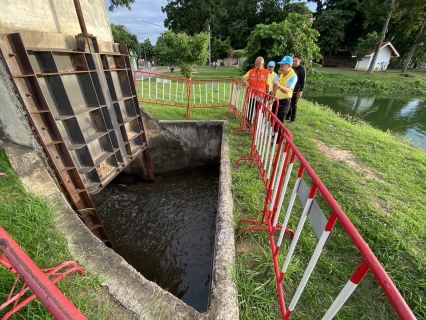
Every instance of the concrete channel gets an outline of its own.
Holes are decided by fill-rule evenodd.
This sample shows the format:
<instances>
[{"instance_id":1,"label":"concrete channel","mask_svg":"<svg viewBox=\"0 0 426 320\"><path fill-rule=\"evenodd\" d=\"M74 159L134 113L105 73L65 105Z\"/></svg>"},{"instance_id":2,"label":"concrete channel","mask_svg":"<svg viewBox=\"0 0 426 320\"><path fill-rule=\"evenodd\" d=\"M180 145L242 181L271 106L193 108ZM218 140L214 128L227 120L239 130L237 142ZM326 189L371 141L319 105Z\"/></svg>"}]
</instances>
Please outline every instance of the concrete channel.
<instances>
[{"instance_id":1,"label":"concrete channel","mask_svg":"<svg viewBox=\"0 0 426 320\"><path fill-rule=\"evenodd\" d=\"M98 275L112 297L139 319L238 319L237 290L232 278L232 269L234 264L235 252L233 216L233 201L231 191L231 180L228 139L225 133L226 122L220 121L207 122L203 121L158 121L144 111L143 116L155 168L160 172L176 171L220 161L219 194L218 200L211 289L208 310L204 313L200 313L154 283L146 279L122 258L93 235L76 215L59 189L50 172L46 169L44 161L35 150L4 141L3 146L14 170L27 190L43 197L55 207L59 213L56 220L57 226L67 239L72 256L89 272ZM175 166L173 166L171 159L175 159ZM131 163L137 167L137 160Z\"/></svg>"}]
</instances>

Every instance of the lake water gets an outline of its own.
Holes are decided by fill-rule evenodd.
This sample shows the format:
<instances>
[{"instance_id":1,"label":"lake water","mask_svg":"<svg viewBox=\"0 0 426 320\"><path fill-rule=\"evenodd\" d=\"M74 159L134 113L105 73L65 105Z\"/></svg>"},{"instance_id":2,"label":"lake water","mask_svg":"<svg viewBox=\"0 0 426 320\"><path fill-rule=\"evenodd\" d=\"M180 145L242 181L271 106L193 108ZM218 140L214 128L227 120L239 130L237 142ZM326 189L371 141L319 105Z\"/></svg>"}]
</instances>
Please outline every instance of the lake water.
<instances>
[{"instance_id":1,"label":"lake water","mask_svg":"<svg viewBox=\"0 0 426 320\"><path fill-rule=\"evenodd\" d=\"M335 111L357 117L369 123L373 126L383 131L389 130L407 137L415 144L426 151L426 98L400 99L351 95L341 96L335 96L312 93L304 93L303 98L315 102L326 105Z\"/></svg>"}]
</instances>

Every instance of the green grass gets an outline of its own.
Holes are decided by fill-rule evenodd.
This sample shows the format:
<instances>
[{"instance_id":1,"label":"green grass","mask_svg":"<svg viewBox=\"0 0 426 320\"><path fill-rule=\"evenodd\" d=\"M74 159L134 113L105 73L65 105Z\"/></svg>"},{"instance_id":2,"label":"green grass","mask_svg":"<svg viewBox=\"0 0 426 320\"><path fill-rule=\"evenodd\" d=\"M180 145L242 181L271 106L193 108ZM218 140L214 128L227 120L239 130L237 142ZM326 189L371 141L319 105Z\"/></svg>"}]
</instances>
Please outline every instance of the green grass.
<instances>
[{"instance_id":1,"label":"green grass","mask_svg":"<svg viewBox=\"0 0 426 320\"><path fill-rule=\"evenodd\" d=\"M57 214L47 202L41 198L27 193L12 170L4 151L0 148L0 172L8 174L9 178L0 178L0 193L2 201L0 208L0 224L13 238L37 265L41 268L47 268L56 266L65 261L72 260L65 239L55 228L54 220ZM107 319L113 307L106 301L96 306L93 301L97 298L101 288L99 279L94 275L87 275L83 277L78 274L72 274L61 281L58 286L71 301L76 305L78 309L90 319ZM43 305L36 299L10 319L53 319ZM0 265L0 303L5 302L16 277ZM6 314L0 312L0 316Z\"/></svg>"},{"instance_id":2,"label":"green grass","mask_svg":"<svg viewBox=\"0 0 426 320\"><path fill-rule=\"evenodd\" d=\"M366 72L356 71L352 69L326 68L318 68L316 74L307 76L307 90L314 92L341 93L353 93L383 95L391 95L396 97L407 96L421 96L426 95L426 72L418 71L408 71L409 78L397 70L387 70L384 72L376 72L372 74L367 74Z\"/></svg>"}]
</instances>

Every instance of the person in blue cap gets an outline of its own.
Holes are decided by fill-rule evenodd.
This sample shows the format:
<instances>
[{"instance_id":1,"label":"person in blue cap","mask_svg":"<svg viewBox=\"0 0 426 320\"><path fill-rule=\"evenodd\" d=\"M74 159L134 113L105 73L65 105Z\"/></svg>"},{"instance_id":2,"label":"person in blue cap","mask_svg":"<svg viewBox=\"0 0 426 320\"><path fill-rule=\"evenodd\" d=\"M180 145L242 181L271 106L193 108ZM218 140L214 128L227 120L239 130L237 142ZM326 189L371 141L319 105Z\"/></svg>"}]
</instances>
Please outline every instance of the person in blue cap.
<instances>
[{"instance_id":1,"label":"person in blue cap","mask_svg":"<svg viewBox=\"0 0 426 320\"><path fill-rule=\"evenodd\" d=\"M276 64L274 61L270 61L267 65L267 69L270 75L269 78L271 79L269 88L268 92L272 95L273 89L273 81L277 76L277 75L274 71Z\"/></svg>"},{"instance_id":2,"label":"person in blue cap","mask_svg":"<svg viewBox=\"0 0 426 320\"><path fill-rule=\"evenodd\" d=\"M280 66L280 76L275 78L273 85L275 96L279 101L278 111L273 109L276 109L276 104L274 104L272 111L275 113L280 121L283 122L287 115L290 109L291 105L291 100L294 88L297 81L297 76L295 72L292 68L293 62L293 58L290 56L284 56L282 60L278 63ZM282 132L278 132L278 142L280 137L281 133Z\"/></svg>"}]
</instances>

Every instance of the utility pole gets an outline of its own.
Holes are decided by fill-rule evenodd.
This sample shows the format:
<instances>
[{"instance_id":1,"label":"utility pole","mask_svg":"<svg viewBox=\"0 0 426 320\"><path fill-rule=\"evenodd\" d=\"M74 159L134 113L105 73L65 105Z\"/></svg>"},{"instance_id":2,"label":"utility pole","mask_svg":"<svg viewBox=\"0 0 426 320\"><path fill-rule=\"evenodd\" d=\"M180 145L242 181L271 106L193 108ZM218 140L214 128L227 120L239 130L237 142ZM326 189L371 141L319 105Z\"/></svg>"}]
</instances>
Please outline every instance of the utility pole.
<instances>
[{"instance_id":1,"label":"utility pole","mask_svg":"<svg viewBox=\"0 0 426 320\"><path fill-rule=\"evenodd\" d=\"M210 26L210 22L209 24L209 67L210 67L212 62L211 59L211 35Z\"/></svg>"}]
</instances>

